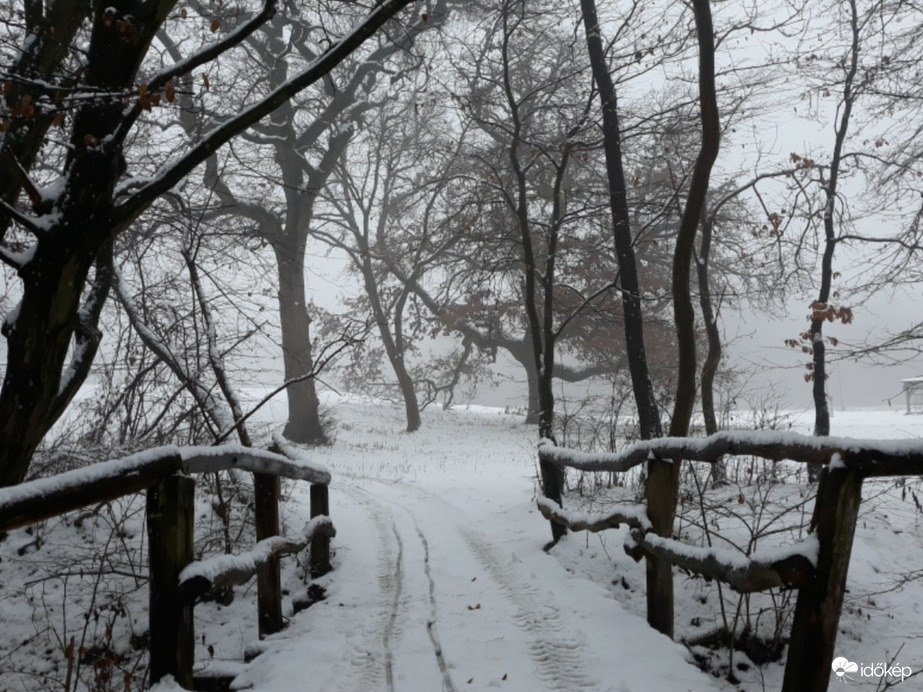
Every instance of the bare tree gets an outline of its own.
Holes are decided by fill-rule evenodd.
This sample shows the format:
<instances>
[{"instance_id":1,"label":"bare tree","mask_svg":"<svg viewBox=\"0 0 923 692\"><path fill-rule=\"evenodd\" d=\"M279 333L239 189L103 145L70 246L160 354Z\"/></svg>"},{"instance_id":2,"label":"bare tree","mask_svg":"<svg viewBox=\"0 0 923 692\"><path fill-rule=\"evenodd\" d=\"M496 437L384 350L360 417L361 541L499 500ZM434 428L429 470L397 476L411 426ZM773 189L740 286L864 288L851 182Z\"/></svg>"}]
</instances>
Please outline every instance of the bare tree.
<instances>
[{"instance_id":1,"label":"bare tree","mask_svg":"<svg viewBox=\"0 0 923 692\"><path fill-rule=\"evenodd\" d=\"M695 315L690 292L690 269L696 233L702 215L712 165L717 157L720 132L715 84L714 37L710 6L707 0L697 0L693 5L699 48L699 94L703 141L693 173L676 239L671 283L675 323L679 350L676 396L669 434L682 436L687 434L695 401L696 371ZM626 182L622 162L622 136L616 92L602 40L601 29L594 0L582 0L584 26L594 74L603 106L605 145L614 238L619 258L619 271L626 316L626 338L636 402L644 438L656 437L662 434L644 347L643 325L627 204ZM671 537L678 493L680 460L649 462L646 489L648 515L659 535ZM654 628L673 637L673 594L672 569L666 561L647 556L648 621Z\"/></svg>"},{"instance_id":2,"label":"bare tree","mask_svg":"<svg viewBox=\"0 0 923 692\"><path fill-rule=\"evenodd\" d=\"M414 76L405 76L402 97L378 107L338 161L325 195L329 211L320 215L313 236L346 255L365 289L362 298L351 301L351 307L367 310L377 329L379 340L395 377L404 406L408 433L421 426L421 403L416 389L423 384L414 375L410 359L428 326L409 314L415 296L410 286L395 279L387 265L400 264L418 282L439 258L441 252L426 242L427 216L446 190L445 165L452 165L456 146L433 126L442 115L427 98L422 86L410 84ZM381 380L372 376L379 366L368 350L355 356L366 363L360 375L366 377L366 386ZM406 229L415 225L423 232L415 237Z\"/></svg>"},{"instance_id":3,"label":"bare tree","mask_svg":"<svg viewBox=\"0 0 923 692\"><path fill-rule=\"evenodd\" d=\"M387 97L386 89L374 88L379 78L389 72L393 83L397 72L418 68L421 57L411 52L419 33L439 26L447 16L446 2L429 3L407 27L394 27L379 37L377 47L361 61L343 64L317 87L246 132L223 164L214 156L206 164L206 182L214 191L217 204L212 216L215 223L225 223L234 216L246 221L248 233L271 245L275 254L279 280L278 289L284 375L287 382L288 420L283 434L296 442L323 443L328 439L322 425L314 379L300 376L313 370L311 324L305 280L306 248L315 218L316 201L356 129ZM271 91L287 81L290 75L317 58L322 48L311 45L311 26L317 23L312 11L291 9L271 20L260 34L247 38L252 57L238 66L244 84L250 83L246 75L259 73L265 54L276 56L264 89ZM199 127L191 112L183 118L186 131L193 134ZM253 174L266 179L254 185Z\"/></svg>"},{"instance_id":4,"label":"bare tree","mask_svg":"<svg viewBox=\"0 0 923 692\"><path fill-rule=\"evenodd\" d=\"M121 181L132 152L128 139L142 115L171 100L177 78L208 65L217 57L236 48L274 14L276 4L271 0L232 33L187 55L183 61L153 72L142 68L158 30L173 31L183 19L172 0L138 3L117 1L97 4L55 3L47 11L33 3L22 37L22 61L2 76L16 86L3 95L3 131L0 156L16 179L0 206L6 225L12 221L30 237L25 247L7 243L5 226L0 260L16 270L23 284L20 308L7 315L2 330L8 344L7 365L0 397L0 485L17 484L25 476L35 447L66 407L87 374L99 342L97 307L108 295L111 242L146 209L228 141L325 76L408 4L408 0L390 0L379 5L351 32L336 41L314 61L275 90L223 117L186 152L162 162L154 176ZM48 129L56 118L66 127L63 171L52 188L40 189L28 172L36 151L59 141ZM69 79L66 58L86 41L85 64ZM88 20L87 35L67 29L76 17ZM22 190L32 210L10 200ZM72 11L62 17L57 10L65 5Z\"/></svg>"}]
</instances>

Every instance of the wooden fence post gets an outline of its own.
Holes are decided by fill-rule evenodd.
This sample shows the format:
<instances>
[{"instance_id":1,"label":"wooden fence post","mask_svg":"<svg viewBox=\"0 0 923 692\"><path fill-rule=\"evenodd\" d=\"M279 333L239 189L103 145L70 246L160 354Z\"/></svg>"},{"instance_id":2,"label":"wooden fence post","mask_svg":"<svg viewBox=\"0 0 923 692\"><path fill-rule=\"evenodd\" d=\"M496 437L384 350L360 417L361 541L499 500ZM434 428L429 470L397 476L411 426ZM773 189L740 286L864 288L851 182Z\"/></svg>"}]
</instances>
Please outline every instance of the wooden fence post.
<instances>
[{"instance_id":1,"label":"wooden fence post","mask_svg":"<svg viewBox=\"0 0 923 692\"><path fill-rule=\"evenodd\" d=\"M812 518L812 530L820 541L817 569L814 579L799 590L794 616L782 692L826 692L831 677L835 643L846 586L847 573L861 498L863 476L861 472L838 464L832 468L828 465L823 468L818 485L818 494Z\"/></svg>"},{"instance_id":2,"label":"wooden fence post","mask_svg":"<svg viewBox=\"0 0 923 692\"><path fill-rule=\"evenodd\" d=\"M558 446L553 436L543 438L539 445L539 466L541 486L541 490L544 496L556 503L559 507L563 508L563 494L565 483L565 467L543 458L542 451L545 445ZM546 551L567 534L567 528L564 524L549 518L552 541L544 547Z\"/></svg>"},{"instance_id":3,"label":"wooden fence post","mask_svg":"<svg viewBox=\"0 0 923 692\"><path fill-rule=\"evenodd\" d=\"M281 582L279 557L273 556L257 571L258 601L258 622L260 639L283 629ZM278 477L261 473L254 473L256 539L258 541L280 534L279 512L280 482Z\"/></svg>"},{"instance_id":4,"label":"wooden fence post","mask_svg":"<svg viewBox=\"0 0 923 692\"><path fill-rule=\"evenodd\" d=\"M310 566L312 576L317 577L327 573L332 569L330 562L330 538L325 535L313 537L310 548ZM312 484L310 490L310 514L311 518L322 515L329 516L329 495L328 486L323 484Z\"/></svg>"},{"instance_id":5,"label":"wooden fence post","mask_svg":"<svg viewBox=\"0 0 923 692\"><path fill-rule=\"evenodd\" d=\"M679 484L679 475L683 459L678 457L672 460L650 459L647 463L647 477L645 483L645 499L647 506L647 515L656 534L670 539L673 535ZM648 553L645 557L647 621L651 627L673 639L674 635L674 585L672 564L668 559Z\"/></svg>"},{"instance_id":6,"label":"wooden fence post","mask_svg":"<svg viewBox=\"0 0 923 692\"><path fill-rule=\"evenodd\" d=\"M564 470L559 465L540 459L539 463L543 495L563 508L562 500L564 483ZM552 537L551 546L567 534L567 528L562 524L553 520L549 520Z\"/></svg>"},{"instance_id":7,"label":"wooden fence post","mask_svg":"<svg viewBox=\"0 0 923 692\"><path fill-rule=\"evenodd\" d=\"M179 585L179 574L193 559L194 479L179 474L166 476L147 490L146 514L149 545L149 565L150 683L155 683L167 675L172 675L179 685L187 689L193 689L194 638L193 619L193 603L181 595Z\"/></svg>"}]
</instances>

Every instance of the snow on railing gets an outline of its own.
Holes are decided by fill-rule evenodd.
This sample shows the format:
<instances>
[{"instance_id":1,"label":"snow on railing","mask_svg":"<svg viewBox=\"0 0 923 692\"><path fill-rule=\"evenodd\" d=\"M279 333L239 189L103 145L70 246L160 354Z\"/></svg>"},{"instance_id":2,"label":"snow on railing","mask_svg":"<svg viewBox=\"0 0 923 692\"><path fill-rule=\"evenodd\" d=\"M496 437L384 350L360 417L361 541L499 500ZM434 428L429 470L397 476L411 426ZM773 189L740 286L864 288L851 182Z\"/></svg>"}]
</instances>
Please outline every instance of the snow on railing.
<instances>
[{"instance_id":1,"label":"snow on railing","mask_svg":"<svg viewBox=\"0 0 923 692\"><path fill-rule=\"evenodd\" d=\"M190 690L193 676L194 631L192 613L194 598L212 585L230 585L242 583L257 573L259 630L262 637L283 628L278 556L311 547L310 561L313 575L330 571L330 540L336 533L329 516L327 486L331 480L329 470L286 445L286 454L230 444L214 446L163 446L0 490L0 533L77 509L141 491L147 491L146 520L149 540L150 636L150 679L156 681L172 676ZM193 562L194 475L235 469L249 471L254 474L255 520L258 542L254 548L237 556L224 555ZM311 482L311 517L301 537L294 539L279 536L279 477Z\"/></svg>"},{"instance_id":2,"label":"snow on railing","mask_svg":"<svg viewBox=\"0 0 923 692\"><path fill-rule=\"evenodd\" d=\"M332 478L324 466L305 459L303 455L293 459L273 452L236 445L178 447L170 445L142 451L119 459L100 462L52 476L0 489L0 533L76 509L146 489L165 476L174 473L197 474L232 469L238 469L271 476L281 476L327 486Z\"/></svg>"},{"instance_id":3,"label":"snow on railing","mask_svg":"<svg viewBox=\"0 0 923 692\"><path fill-rule=\"evenodd\" d=\"M180 587L193 599L215 588L222 588L242 584L249 580L260 568L272 559L282 555L301 552L315 538L333 538L337 533L329 516L318 516L306 523L301 537L273 536L258 542L251 550L234 555L227 554L217 555L188 564L179 574Z\"/></svg>"},{"instance_id":4,"label":"snow on railing","mask_svg":"<svg viewBox=\"0 0 923 692\"><path fill-rule=\"evenodd\" d=\"M588 453L557 447L551 439L539 442L538 455L545 479L547 467L563 467L594 472L622 472L649 461L672 464L688 461L715 463L729 455L819 464L823 465L809 535L794 545L758 551L748 556L726 548L693 546L672 537L672 520L656 532L649 517L655 496L648 492L648 504L617 504L608 513L595 515L564 509L551 492L537 499L538 510L551 522L555 539L567 529L596 532L626 524L629 528L624 548L633 559L671 564L709 579L717 579L744 593L780 588L799 588L782 692L825 692L828 686L838 624L846 588L848 565L861 500L862 484L866 478L923 475L923 440L865 440L842 437L807 436L787 431L725 431L703 438L659 438L635 443L616 453ZM651 593L647 603L651 617ZM663 505L662 493L655 498ZM672 621L672 600L668 612ZM551 489L558 496L560 488Z\"/></svg>"},{"instance_id":5,"label":"snow on railing","mask_svg":"<svg viewBox=\"0 0 923 692\"><path fill-rule=\"evenodd\" d=\"M679 438L665 437L637 442L616 453L588 453L556 446L550 439L539 442L539 458L544 461L584 471L602 471L617 472L626 471L651 459L666 461L677 459L714 463L726 455L755 456L774 461L787 460L806 463L827 463L833 454L838 453L846 465L860 471L867 477L875 477L923 474L923 440L915 439L887 440L868 440L843 437L827 437L809 436L787 431L725 431L703 438Z\"/></svg>"}]
</instances>

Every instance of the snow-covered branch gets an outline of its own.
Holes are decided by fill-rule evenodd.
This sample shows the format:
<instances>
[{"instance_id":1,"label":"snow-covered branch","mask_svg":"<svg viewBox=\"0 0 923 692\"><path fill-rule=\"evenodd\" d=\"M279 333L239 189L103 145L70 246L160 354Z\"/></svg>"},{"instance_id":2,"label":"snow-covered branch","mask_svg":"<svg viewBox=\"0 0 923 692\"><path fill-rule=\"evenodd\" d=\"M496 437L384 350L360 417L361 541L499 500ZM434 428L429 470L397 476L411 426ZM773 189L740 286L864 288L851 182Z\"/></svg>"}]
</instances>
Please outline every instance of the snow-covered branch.
<instances>
[{"instance_id":1,"label":"snow-covered branch","mask_svg":"<svg viewBox=\"0 0 923 692\"><path fill-rule=\"evenodd\" d=\"M179 60L153 77L145 86L145 93L156 93L168 86L174 78L186 75L197 67L211 62L235 46L241 43L273 17L276 11L277 0L265 0L263 9L248 21L241 24L221 39L192 55ZM143 99L138 99L113 136L114 141L123 141L145 108Z\"/></svg>"},{"instance_id":2,"label":"snow-covered branch","mask_svg":"<svg viewBox=\"0 0 923 692\"><path fill-rule=\"evenodd\" d=\"M17 271L24 266L31 252L27 253L21 251L15 252L4 245L0 244L0 261Z\"/></svg>"},{"instance_id":3,"label":"snow-covered branch","mask_svg":"<svg viewBox=\"0 0 923 692\"><path fill-rule=\"evenodd\" d=\"M0 198L0 213L4 213L34 235L39 236L44 230L38 219L26 215Z\"/></svg>"},{"instance_id":4,"label":"snow-covered branch","mask_svg":"<svg viewBox=\"0 0 923 692\"><path fill-rule=\"evenodd\" d=\"M148 88L152 91L158 90L176 77L186 75L197 67L211 62L230 49L242 42L275 15L277 0L265 0L262 10L252 18L238 26L221 39L192 55L175 63L156 75L149 81Z\"/></svg>"}]
</instances>

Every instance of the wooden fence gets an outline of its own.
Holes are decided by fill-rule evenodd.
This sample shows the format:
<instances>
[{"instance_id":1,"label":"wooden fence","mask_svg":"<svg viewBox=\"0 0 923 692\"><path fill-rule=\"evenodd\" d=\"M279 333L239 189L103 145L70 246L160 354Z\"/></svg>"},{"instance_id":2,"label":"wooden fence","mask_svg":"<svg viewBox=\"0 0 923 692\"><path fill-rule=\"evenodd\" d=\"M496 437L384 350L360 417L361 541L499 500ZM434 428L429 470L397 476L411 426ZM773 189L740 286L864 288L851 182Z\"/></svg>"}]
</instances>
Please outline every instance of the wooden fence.
<instances>
[{"instance_id":1,"label":"wooden fence","mask_svg":"<svg viewBox=\"0 0 923 692\"><path fill-rule=\"evenodd\" d=\"M646 461L679 463L683 460L713 463L728 455L823 464L808 539L785 550L774 550L762 557L757 553L748 559L741 556L730 557L717 550L689 545L653 531L644 504L622 505L605 515L591 516L569 512L547 497L538 499L538 508L553 525L553 532L567 529L598 531L624 524L631 528L625 551L636 559L661 559L706 577L722 580L739 592L754 592L776 587L799 588L792 626L782 692L826 692L830 680L837 630L846 588L846 578L865 478L923 475L923 441L879 441L829 437L810 437L787 432L722 432L706 438L661 438L635 444L616 454L588 454L558 447L546 439L539 446L540 464L602 472L625 471Z\"/></svg>"},{"instance_id":2,"label":"wooden fence","mask_svg":"<svg viewBox=\"0 0 923 692\"><path fill-rule=\"evenodd\" d=\"M310 567L315 576L330 570L330 538L336 534L329 517L328 487L331 474L322 466L310 463L278 440L272 452L234 445L207 447L162 447L0 490L0 533L80 508L146 490L146 519L149 547L150 680L152 684L171 674L184 689L211 688L214 682L193 679L194 647L193 609L195 598L214 587L242 583L256 574L258 585L258 624L261 637L283 629L279 557L311 546ZM193 549L195 475L233 469L254 473L256 545L252 550L235 556L222 555L195 563ZM279 477L311 482L311 520L301 536L279 537Z\"/></svg>"}]
</instances>

